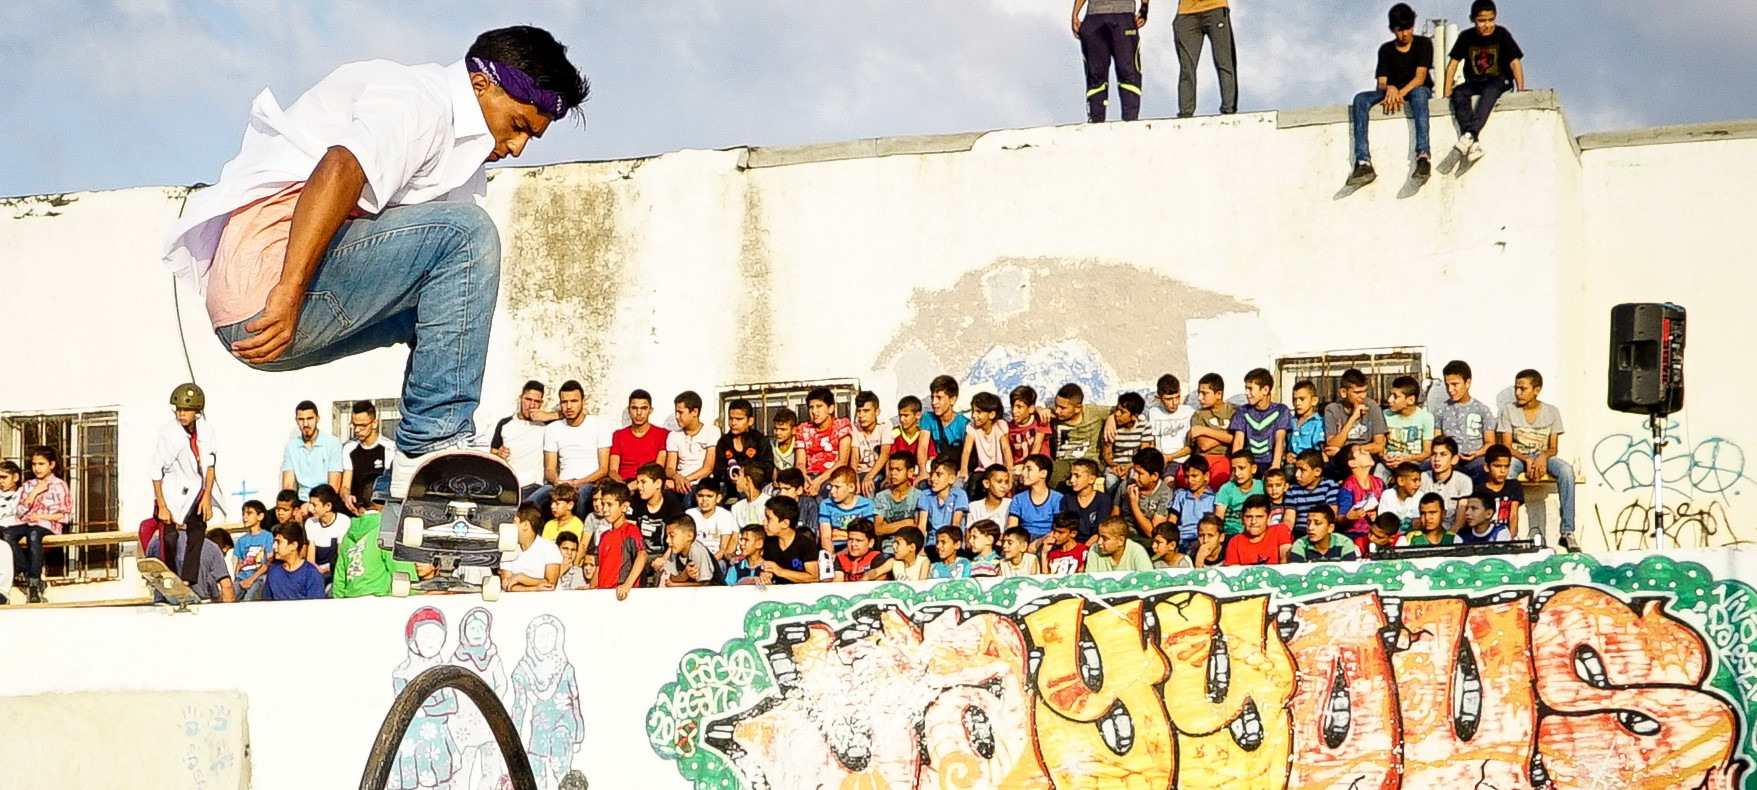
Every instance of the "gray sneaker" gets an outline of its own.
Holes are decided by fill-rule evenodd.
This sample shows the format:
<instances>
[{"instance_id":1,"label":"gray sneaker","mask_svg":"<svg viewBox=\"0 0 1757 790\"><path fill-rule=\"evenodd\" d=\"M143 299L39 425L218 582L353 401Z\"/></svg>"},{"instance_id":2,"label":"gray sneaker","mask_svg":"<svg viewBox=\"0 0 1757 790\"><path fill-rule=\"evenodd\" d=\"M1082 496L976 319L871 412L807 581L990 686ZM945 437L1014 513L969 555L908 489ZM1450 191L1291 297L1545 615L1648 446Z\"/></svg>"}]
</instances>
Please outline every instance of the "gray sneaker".
<instances>
[{"instance_id":1,"label":"gray sneaker","mask_svg":"<svg viewBox=\"0 0 1757 790\"><path fill-rule=\"evenodd\" d=\"M390 468L380 479L387 487L382 489L385 497L384 502L403 499L406 495L412 478L421 464L431 458L455 451L470 448L470 436L460 436L432 450L413 456L407 454L399 448L393 453Z\"/></svg>"},{"instance_id":2,"label":"gray sneaker","mask_svg":"<svg viewBox=\"0 0 1757 790\"><path fill-rule=\"evenodd\" d=\"M1474 164L1483 158L1485 153L1480 141L1473 141L1466 155L1467 162Z\"/></svg>"}]
</instances>

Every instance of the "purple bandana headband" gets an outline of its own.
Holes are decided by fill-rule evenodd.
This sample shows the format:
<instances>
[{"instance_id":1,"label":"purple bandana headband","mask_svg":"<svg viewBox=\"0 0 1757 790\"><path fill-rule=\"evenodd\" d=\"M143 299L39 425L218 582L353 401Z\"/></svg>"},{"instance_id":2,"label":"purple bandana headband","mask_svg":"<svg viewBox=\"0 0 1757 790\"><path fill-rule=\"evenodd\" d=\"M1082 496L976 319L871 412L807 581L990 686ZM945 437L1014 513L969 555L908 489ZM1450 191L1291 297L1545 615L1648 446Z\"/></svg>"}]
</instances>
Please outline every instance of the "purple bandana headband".
<instances>
[{"instance_id":1,"label":"purple bandana headband","mask_svg":"<svg viewBox=\"0 0 1757 790\"><path fill-rule=\"evenodd\" d=\"M514 100L532 105L553 120L563 116L563 101L560 93L539 87L532 77L517 68L491 60L473 57L468 59L468 71L475 73L482 73L492 82L500 87Z\"/></svg>"}]
</instances>

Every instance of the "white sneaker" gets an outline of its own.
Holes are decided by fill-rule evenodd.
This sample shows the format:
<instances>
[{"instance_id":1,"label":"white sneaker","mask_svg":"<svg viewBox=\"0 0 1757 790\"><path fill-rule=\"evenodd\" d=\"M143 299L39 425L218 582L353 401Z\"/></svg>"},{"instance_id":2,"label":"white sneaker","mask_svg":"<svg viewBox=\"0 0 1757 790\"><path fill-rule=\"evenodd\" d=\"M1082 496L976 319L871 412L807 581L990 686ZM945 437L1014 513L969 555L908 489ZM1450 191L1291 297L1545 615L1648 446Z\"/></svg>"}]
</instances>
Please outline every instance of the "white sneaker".
<instances>
[{"instance_id":1,"label":"white sneaker","mask_svg":"<svg viewBox=\"0 0 1757 790\"><path fill-rule=\"evenodd\" d=\"M455 439L439 447L416 456L410 456L400 449L395 450L388 474L389 484L387 501L400 500L406 496L414 473L425 461L435 456L470 447L470 437L464 436Z\"/></svg>"},{"instance_id":2,"label":"white sneaker","mask_svg":"<svg viewBox=\"0 0 1757 790\"><path fill-rule=\"evenodd\" d=\"M1460 156L1467 156L1476 141L1473 134L1469 133L1465 133L1460 136L1455 145L1455 149Z\"/></svg>"},{"instance_id":3,"label":"white sneaker","mask_svg":"<svg viewBox=\"0 0 1757 790\"><path fill-rule=\"evenodd\" d=\"M1475 163L1484 157L1485 153L1480 141L1473 141L1465 157L1469 163Z\"/></svg>"}]
</instances>

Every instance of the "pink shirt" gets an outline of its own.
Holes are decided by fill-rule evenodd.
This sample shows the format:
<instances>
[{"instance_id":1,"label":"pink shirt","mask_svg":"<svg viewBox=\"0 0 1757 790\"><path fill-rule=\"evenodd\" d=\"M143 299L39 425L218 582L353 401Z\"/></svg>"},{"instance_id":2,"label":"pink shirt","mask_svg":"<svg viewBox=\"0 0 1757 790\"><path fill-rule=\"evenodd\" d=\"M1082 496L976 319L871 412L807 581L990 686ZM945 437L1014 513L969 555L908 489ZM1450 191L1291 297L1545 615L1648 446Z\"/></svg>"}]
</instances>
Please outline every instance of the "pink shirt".
<instances>
[{"instance_id":1,"label":"pink shirt","mask_svg":"<svg viewBox=\"0 0 1757 790\"><path fill-rule=\"evenodd\" d=\"M71 512L70 494L67 485L58 477L52 476L44 480L33 478L22 484L19 517L28 525L46 528L54 534L61 534L66 521L55 522L45 521L42 517L51 513L65 514L69 519ZM33 502L26 504L34 490L47 485L45 492Z\"/></svg>"},{"instance_id":2,"label":"pink shirt","mask_svg":"<svg viewBox=\"0 0 1757 790\"><path fill-rule=\"evenodd\" d=\"M233 212L224 227L208 278L207 307L212 325L217 329L252 318L264 308L268 294L279 281L284 265L294 209L304 184L296 183ZM348 218L364 216L356 207Z\"/></svg>"}]
</instances>

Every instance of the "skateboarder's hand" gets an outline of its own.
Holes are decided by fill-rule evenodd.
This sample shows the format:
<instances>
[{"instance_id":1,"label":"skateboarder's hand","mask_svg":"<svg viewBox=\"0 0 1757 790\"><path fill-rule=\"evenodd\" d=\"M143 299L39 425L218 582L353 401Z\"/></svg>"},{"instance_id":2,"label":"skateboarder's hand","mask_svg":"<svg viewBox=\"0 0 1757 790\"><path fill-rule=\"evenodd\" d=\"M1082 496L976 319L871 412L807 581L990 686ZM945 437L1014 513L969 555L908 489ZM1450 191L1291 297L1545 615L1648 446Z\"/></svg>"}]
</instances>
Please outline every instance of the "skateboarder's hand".
<instances>
[{"instance_id":1,"label":"skateboarder's hand","mask_svg":"<svg viewBox=\"0 0 1757 790\"><path fill-rule=\"evenodd\" d=\"M292 344L302 302L300 294L283 289L277 285L269 294L262 316L246 325L245 330L253 335L234 344L232 350L235 356L248 364L259 364L271 362L280 357Z\"/></svg>"}]
</instances>

